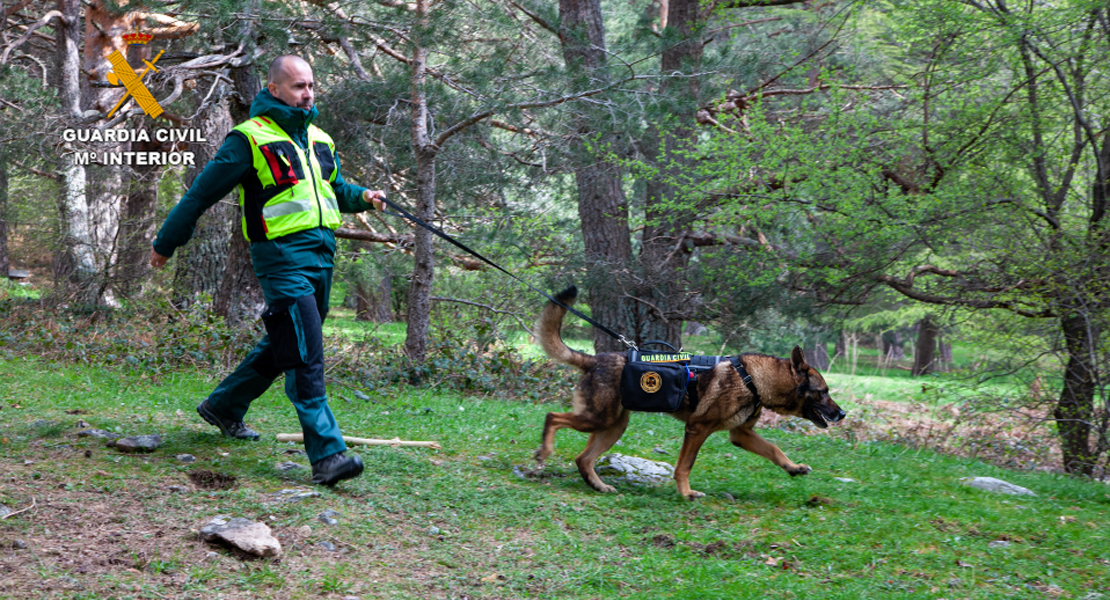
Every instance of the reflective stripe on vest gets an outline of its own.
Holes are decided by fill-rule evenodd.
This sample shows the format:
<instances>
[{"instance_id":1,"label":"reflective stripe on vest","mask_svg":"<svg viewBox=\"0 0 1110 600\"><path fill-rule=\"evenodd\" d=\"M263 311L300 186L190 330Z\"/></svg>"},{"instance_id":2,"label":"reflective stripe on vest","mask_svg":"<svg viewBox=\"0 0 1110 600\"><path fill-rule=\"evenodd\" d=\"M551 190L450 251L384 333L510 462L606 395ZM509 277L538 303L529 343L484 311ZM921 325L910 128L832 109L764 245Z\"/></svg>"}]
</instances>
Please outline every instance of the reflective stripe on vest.
<instances>
[{"instance_id":1,"label":"reflective stripe on vest","mask_svg":"<svg viewBox=\"0 0 1110 600\"><path fill-rule=\"evenodd\" d=\"M270 118L262 116L253 118L233 128L246 137L251 148L254 172L258 182L242 183L238 186L244 236L251 242L274 238L317 227L338 228L342 222L336 197L331 184L336 178L334 143L329 135L311 124L308 129L308 150L300 148L287 133Z\"/></svg>"}]
</instances>

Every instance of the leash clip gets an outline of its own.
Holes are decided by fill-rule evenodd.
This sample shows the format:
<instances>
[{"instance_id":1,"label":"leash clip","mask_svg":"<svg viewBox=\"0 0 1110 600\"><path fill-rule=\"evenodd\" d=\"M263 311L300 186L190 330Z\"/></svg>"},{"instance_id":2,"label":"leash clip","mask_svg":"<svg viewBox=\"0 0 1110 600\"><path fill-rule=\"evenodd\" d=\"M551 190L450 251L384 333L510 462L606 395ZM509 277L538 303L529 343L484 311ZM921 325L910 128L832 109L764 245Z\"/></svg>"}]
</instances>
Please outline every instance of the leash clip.
<instances>
[{"instance_id":1,"label":"leash clip","mask_svg":"<svg viewBox=\"0 0 1110 600\"><path fill-rule=\"evenodd\" d=\"M635 343L629 340L623 335L619 335L619 341L625 344L630 350L638 351L638 348Z\"/></svg>"}]
</instances>

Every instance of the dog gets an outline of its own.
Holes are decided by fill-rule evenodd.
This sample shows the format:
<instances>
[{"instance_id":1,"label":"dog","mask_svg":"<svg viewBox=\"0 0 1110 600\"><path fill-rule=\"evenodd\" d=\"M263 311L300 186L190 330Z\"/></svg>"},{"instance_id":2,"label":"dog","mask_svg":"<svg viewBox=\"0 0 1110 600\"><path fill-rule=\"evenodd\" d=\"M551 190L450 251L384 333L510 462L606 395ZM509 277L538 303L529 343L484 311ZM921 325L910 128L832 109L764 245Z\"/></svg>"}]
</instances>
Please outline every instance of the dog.
<instances>
[{"instance_id":1,"label":"dog","mask_svg":"<svg viewBox=\"0 0 1110 600\"><path fill-rule=\"evenodd\" d=\"M732 444L766 458L793 476L809 474L811 467L791 461L780 449L752 431L764 407L779 414L806 418L822 429L843 419L846 413L830 398L828 386L820 374L806 364L802 351L796 345L789 360L751 352L738 357L751 378L759 398L752 394L731 362L724 361L698 376L696 406L687 395L673 417L685 423L685 434L674 472L679 494L691 501L705 495L690 488L689 476L699 450L711 433L728 430ZM603 482L594 469L595 461L622 437L632 413L621 405L620 379L627 356L623 353L588 354L570 349L561 339L560 328L567 309L548 301L536 325L536 336L545 353L555 361L575 367L582 371L572 399L572 412L546 414L541 445L534 455L541 468L554 449L554 438L558 430L568 427L590 435L586 448L576 458L577 469L587 484L599 492L616 492L615 488ZM572 286L554 297L565 305L570 307L577 298L577 289Z\"/></svg>"}]
</instances>

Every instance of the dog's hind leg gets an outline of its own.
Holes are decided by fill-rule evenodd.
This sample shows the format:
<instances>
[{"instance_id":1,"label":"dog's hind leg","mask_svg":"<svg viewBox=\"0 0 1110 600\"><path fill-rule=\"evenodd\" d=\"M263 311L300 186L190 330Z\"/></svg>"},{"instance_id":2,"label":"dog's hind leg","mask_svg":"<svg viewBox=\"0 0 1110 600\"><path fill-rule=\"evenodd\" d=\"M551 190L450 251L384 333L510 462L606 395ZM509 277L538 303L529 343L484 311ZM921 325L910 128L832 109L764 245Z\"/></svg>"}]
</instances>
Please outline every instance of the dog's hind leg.
<instances>
[{"instance_id":1,"label":"dog's hind leg","mask_svg":"<svg viewBox=\"0 0 1110 600\"><path fill-rule=\"evenodd\" d=\"M690 501L704 496L706 494L690 489L689 476L700 448L713 430L708 427L688 424L686 428L683 443L675 467L674 477L680 494Z\"/></svg>"},{"instance_id":2,"label":"dog's hind leg","mask_svg":"<svg viewBox=\"0 0 1110 600\"><path fill-rule=\"evenodd\" d=\"M598 423L597 419L590 418L587 416L572 412L566 413L548 413L545 420L540 447L535 452L535 459L541 464L554 452L554 441L557 431L564 428L571 428L586 433L597 431L605 423Z\"/></svg>"},{"instance_id":3,"label":"dog's hind leg","mask_svg":"<svg viewBox=\"0 0 1110 600\"><path fill-rule=\"evenodd\" d=\"M607 451L620 439L627 427L629 421L630 413L626 411L621 414L617 423L607 429L592 433L585 449L575 459L580 473L586 483L599 492L608 493L616 492L615 488L604 483L597 474L594 467L596 460Z\"/></svg>"},{"instance_id":4,"label":"dog's hind leg","mask_svg":"<svg viewBox=\"0 0 1110 600\"><path fill-rule=\"evenodd\" d=\"M730 441L735 445L765 458L786 471L792 476L808 474L812 469L807 465L795 463L787 458L785 454L774 444L766 440L749 428L742 427L730 430Z\"/></svg>"}]
</instances>

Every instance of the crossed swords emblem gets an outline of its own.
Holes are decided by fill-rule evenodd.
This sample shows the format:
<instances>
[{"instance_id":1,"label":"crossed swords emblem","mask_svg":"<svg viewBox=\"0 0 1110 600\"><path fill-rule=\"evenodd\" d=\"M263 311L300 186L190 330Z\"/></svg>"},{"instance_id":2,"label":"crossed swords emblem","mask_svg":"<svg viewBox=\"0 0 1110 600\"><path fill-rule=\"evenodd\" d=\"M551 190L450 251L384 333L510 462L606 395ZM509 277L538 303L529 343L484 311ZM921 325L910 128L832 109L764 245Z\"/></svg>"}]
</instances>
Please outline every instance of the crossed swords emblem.
<instances>
[{"instance_id":1,"label":"crossed swords emblem","mask_svg":"<svg viewBox=\"0 0 1110 600\"><path fill-rule=\"evenodd\" d=\"M150 70L159 71L154 65L165 51L161 50L152 61L143 59L146 67L140 74L136 74L123 55L117 49L109 55L108 60L114 66L110 76L114 75L116 79L124 85L127 91L106 117L110 118L129 97L134 97L142 110L153 118L156 118L162 114L163 110L143 83L142 79Z\"/></svg>"}]
</instances>

